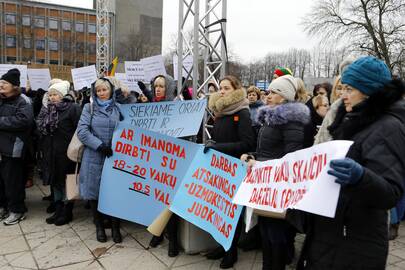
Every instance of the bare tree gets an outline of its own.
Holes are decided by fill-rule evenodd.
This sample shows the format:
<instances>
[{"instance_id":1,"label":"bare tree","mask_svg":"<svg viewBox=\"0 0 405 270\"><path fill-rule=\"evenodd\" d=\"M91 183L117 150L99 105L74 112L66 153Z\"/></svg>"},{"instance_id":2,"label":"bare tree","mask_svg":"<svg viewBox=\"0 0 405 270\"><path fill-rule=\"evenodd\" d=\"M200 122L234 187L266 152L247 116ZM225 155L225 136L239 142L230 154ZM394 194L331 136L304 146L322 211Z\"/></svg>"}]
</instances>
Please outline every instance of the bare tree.
<instances>
[{"instance_id":1,"label":"bare tree","mask_svg":"<svg viewBox=\"0 0 405 270\"><path fill-rule=\"evenodd\" d=\"M142 58L155 55L160 53L160 47L158 46L151 45L149 41L147 40L140 34L135 32L130 32L124 41L118 43L118 45L116 49L117 55L120 59L124 59L128 61L136 61Z\"/></svg>"},{"instance_id":2,"label":"bare tree","mask_svg":"<svg viewBox=\"0 0 405 270\"><path fill-rule=\"evenodd\" d=\"M312 7L312 11L305 17L303 22L305 29L309 34L320 37L325 41L341 41L352 44L353 49L374 55L379 58L384 60L390 68L403 65L403 59L405 40L405 0L318 0L316 4Z\"/></svg>"}]
</instances>

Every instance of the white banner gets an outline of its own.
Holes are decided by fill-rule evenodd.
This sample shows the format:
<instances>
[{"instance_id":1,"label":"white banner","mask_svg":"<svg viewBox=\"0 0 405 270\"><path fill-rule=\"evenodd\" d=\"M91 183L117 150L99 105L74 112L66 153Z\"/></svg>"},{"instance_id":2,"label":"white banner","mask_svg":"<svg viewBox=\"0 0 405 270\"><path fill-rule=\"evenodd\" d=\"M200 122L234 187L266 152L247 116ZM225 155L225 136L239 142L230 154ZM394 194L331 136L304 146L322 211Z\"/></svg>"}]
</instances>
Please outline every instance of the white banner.
<instances>
[{"instance_id":1,"label":"white banner","mask_svg":"<svg viewBox=\"0 0 405 270\"><path fill-rule=\"evenodd\" d=\"M158 56L154 56L146 58L141 59L141 63L143 67L145 76L144 79L146 82L150 82L153 79L158 75L162 75L165 76L167 75L166 70L164 64L163 56L161 55L156 55Z\"/></svg>"},{"instance_id":2,"label":"white banner","mask_svg":"<svg viewBox=\"0 0 405 270\"><path fill-rule=\"evenodd\" d=\"M180 76L187 78L187 74L192 70L193 66L193 58L191 55L187 55L184 59L183 57L183 62L182 75ZM178 66L178 57L177 55L173 55L173 69L174 79L177 80L178 80L178 70L177 72ZM192 75L191 73L189 79L192 79Z\"/></svg>"},{"instance_id":3,"label":"white banner","mask_svg":"<svg viewBox=\"0 0 405 270\"><path fill-rule=\"evenodd\" d=\"M20 71L20 86L23 87L27 87L27 66L25 65L4 64L0 64L0 77L6 73L7 73L7 71L11 69L16 68Z\"/></svg>"},{"instance_id":4,"label":"white banner","mask_svg":"<svg viewBox=\"0 0 405 270\"><path fill-rule=\"evenodd\" d=\"M239 188L233 202L239 204L254 208L271 212L281 213L289 208L297 209L324 216L334 218L337 204L340 190L340 185L335 182L335 177L328 174L330 160L344 158L353 142L349 141L331 141L285 155L283 158L279 159L256 163Z\"/></svg>"},{"instance_id":5,"label":"white banner","mask_svg":"<svg viewBox=\"0 0 405 270\"><path fill-rule=\"evenodd\" d=\"M47 68L43 69L28 69L27 71L31 89L35 91L41 88L46 91L48 90L48 86L51 79L50 70Z\"/></svg>"},{"instance_id":6,"label":"white banner","mask_svg":"<svg viewBox=\"0 0 405 270\"><path fill-rule=\"evenodd\" d=\"M145 76L143 67L140 61L125 61L125 71L127 83L128 86L130 91L132 91L141 92L141 91L137 83L139 81L145 81Z\"/></svg>"},{"instance_id":7,"label":"white banner","mask_svg":"<svg viewBox=\"0 0 405 270\"><path fill-rule=\"evenodd\" d=\"M76 90L80 90L86 87L91 88L91 84L97 80L97 73L95 65L90 65L92 66L88 66L79 68L72 69L71 72L75 91Z\"/></svg>"}]
</instances>

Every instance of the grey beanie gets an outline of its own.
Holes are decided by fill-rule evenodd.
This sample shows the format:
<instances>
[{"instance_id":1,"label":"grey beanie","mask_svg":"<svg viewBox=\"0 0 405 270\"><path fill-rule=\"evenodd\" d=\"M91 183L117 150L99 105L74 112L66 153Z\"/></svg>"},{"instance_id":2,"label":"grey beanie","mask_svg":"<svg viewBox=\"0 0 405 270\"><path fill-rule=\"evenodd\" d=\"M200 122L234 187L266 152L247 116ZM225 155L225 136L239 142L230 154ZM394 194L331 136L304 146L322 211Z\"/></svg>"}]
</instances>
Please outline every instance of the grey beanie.
<instances>
[{"instance_id":1,"label":"grey beanie","mask_svg":"<svg viewBox=\"0 0 405 270\"><path fill-rule=\"evenodd\" d=\"M284 98L289 101L294 101L296 93L298 86L296 79L293 76L289 75L285 75L281 77L279 77L271 82L268 88L268 90L269 90L278 94Z\"/></svg>"}]
</instances>

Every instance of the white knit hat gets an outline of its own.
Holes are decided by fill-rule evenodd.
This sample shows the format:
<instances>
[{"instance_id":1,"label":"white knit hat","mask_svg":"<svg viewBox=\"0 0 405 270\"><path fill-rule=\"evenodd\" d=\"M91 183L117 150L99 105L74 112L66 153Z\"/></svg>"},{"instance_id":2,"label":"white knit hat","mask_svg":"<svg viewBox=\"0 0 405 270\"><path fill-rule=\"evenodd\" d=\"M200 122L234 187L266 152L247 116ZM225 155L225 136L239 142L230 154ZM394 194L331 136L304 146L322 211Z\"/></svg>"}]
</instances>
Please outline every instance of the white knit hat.
<instances>
[{"instance_id":1,"label":"white knit hat","mask_svg":"<svg viewBox=\"0 0 405 270\"><path fill-rule=\"evenodd\" d=\"M62 81L54 84L49 87L48 92L54 90L56 91L63 97L68 94L68 92L70 88L70 83L67 81Z\"/></svg>"},{"instance_id":2,"label":"white knit hat","mask_svg":"<svg viewBox=\"0 0 405 270\"><path fill-rule=\"evenodd\" d=\"M289 75L285 75L283 76L273 80L270 84L268 88L268 90L274 92L278 94L284 98L289 101L294 101L296 93L298 86L296 79L293 76Z\"/></svg>"}]
</instances>

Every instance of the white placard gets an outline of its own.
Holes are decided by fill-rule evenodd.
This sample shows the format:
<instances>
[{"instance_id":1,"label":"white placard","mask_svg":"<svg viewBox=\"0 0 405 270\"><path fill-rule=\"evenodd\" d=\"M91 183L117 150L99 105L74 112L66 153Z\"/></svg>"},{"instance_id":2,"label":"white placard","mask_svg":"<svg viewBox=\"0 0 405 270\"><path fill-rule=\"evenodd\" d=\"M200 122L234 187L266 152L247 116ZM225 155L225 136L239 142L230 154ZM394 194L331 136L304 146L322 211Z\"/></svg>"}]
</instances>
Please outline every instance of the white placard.
<instances>
[{"instance_id":1,"label":"white placard","mask_svg":"<svg viewBox=\"0 0 405 270\"><path fill-rule=\"evenodd\" d=\"M27 66L25 65L4 64L3 64L0 64L0 77L6 73L7 73L7 71L11 69L16 68L20 71L20 86L22 87L26 87L27 85Z\"/></svg>"},{"instance_id":2,"label":"white placard","mask_svg":"<svg viewBox=\"0 0 405 270\"><path fill-rule=\"evenodd\" d=\"M192 70L193 66L193 58L191 55L187 55L184 59L183 57L183 62L182 77L183 77L187 78L187 74ZM178 66L178 57L177 55L173 55L173 69L174 79L177 80L178 80L178 70L177 72ZM189 79L192 79L192 75L191 73Z\"/></svg>"},{"instance_id":3,"label":"white placard","mask_svg":"<svg viewBox=\"0 0 405 270\"><path fill-rule=\"evenodd\" d=\"M146 58L141 59L141 63L143 67L145 76L144 79L146 82L150 82L153 79L158 75L161 75L165 76L167 75L166 70L164 64L164 60L162 55L156 55L158 56L154 56Z\"/></svg>"},{"instance_id":4,"label":"white placard","mask_svg":"<svg viewBox=\"0 0 405 270\"><path fill-rule=\"evenodd\" d=\"M126 78L130 92L131 91L141 92L141 91L137 83L139 81L144 81L145 76L143 67L140 61L125 61L125 70Z\"/></svg>"},{"instance_id":5,"label":"white placard","mask_svg":"<svg viewBox=\"0 0 405 270\"><path fill-rule=\"evenodd\" d=\"M243 181L234 198L233 203L271 212L281 213L290 208L297 209L324 216L334 218L340 191L340 185L335 182L336 177L332 176L327 173L330 161L334 159L344 158L353 142L351 141L332 141L325 143L316 145L312 147L287 154L283 158L261 162L257 162L250 172Z\"/></svg>"},{"instance_id":6,"label":"white placard","mask_svg":"<svg viewBox=\"0 0 405 270\"><path fill-rule=\"evenodd\" d=\"M71 72L75 91L76 90L80 90L84 88L85 87L91 88L91 84L95 82L97 79L97 73L95 65L90 65L92 66L88 66L79 68L72 69Z\"/></svg>"},{"instance_id":7,"label":"white placard","mask_svg":"<svg viewBox=\"0 0 405 270\"><path fill-rule=\"evenodd\" d=\"M47 67L46 69L28 69L27 72L30 84L31 90L35 91L41 88L46 91L48 90L49 83L51 79L50 71Z\"/></svg>"},{"instance_id":8,"label":"white placard","mask_svg":"<svg viewBox=\"0 0 405 270\"><path fill-rule=\"evenodd\" d=\"M127 86L130 91L134 91L140 93L142 93L142 91L140 90L138 85L136 83L136 87L129 88L131 87L128 85L132 84L128 81L126 73L115 73L115 78L120 81L120 82L126 86ZM135 90L132 90L132 88L135 88Z\"/></svg>"}]
</instances>

